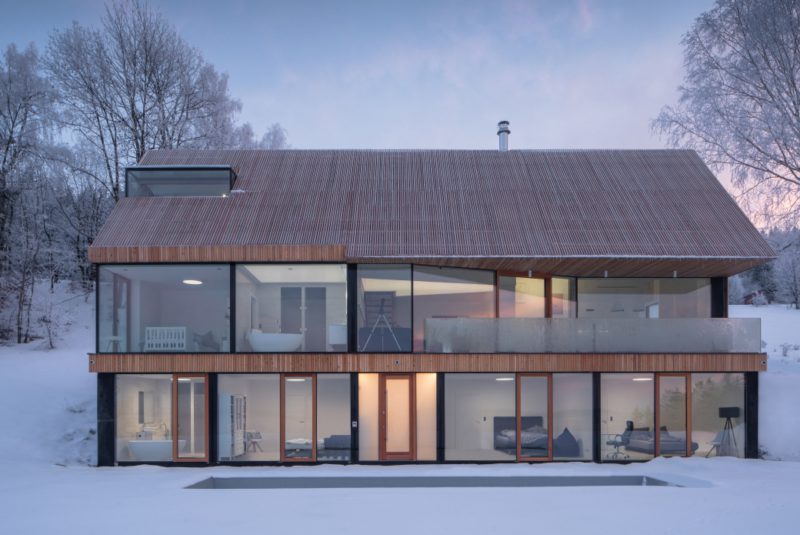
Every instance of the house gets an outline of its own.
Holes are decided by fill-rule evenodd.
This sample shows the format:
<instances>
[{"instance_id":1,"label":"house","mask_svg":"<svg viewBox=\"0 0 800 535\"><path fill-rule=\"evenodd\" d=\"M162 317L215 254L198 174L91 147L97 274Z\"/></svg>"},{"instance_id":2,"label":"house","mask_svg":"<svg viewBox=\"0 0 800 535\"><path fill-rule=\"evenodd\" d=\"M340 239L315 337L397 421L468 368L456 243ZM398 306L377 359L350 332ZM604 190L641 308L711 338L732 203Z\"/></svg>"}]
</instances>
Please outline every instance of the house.
<instances>
[{"instance_id":1,"label":"house","mask_svg":"<svg viewBox=\"0 0 800 535\"><path fill-rule=\"evenodd\" d=\"M98 464L159 463L173 464L568 461L629 462L661 455L758 456L758 373L766 369L758 319L727 318L727 278L774 258L774 253L697 155L684 150L153 150L126 173L127 197L118 203L88 252L98 271L96 351L89 355L89 369L98 376Z\"/></svg>"}]
</instances>

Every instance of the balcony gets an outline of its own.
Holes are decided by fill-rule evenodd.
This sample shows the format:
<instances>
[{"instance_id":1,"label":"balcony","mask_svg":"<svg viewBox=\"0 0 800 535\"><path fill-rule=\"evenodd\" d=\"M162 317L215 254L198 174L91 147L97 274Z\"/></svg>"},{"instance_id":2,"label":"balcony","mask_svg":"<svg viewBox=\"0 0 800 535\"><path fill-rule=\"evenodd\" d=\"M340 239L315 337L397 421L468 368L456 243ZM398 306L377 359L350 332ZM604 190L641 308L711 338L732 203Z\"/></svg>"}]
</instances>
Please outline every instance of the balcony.
<instances>
[{"instance_id":1,"label":"balcony","mask_svg":"<svg viewBox=\"0 0 800 535\"><path fill-rule=\"evenodd\" d=\"M434 318L425 320L425 351L433 353L756 353L761 352L761 330L760 319L740 318L610 319L556 319Z\"/></svg>"}]
</instances>

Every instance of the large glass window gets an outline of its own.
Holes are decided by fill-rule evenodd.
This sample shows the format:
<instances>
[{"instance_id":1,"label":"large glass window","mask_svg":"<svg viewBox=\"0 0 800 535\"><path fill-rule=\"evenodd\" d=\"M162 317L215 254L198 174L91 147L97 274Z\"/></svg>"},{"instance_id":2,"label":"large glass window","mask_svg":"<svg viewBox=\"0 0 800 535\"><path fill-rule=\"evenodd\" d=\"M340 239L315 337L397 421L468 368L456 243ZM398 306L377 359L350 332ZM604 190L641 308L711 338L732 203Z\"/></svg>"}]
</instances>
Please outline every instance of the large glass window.
<instances>
[{"instance_id":1,"label":"large glass window","mask_svg":"<svg viewBox=\"0 0 800 535\"><path fill-rule=\"evenodd\" d=\"M207 387L205 377L191 377L177 376L177 409L176 413L177 437L177 455L179 459L205 459L207 455Z\"/></svg>"},{"instance_id":2,"label":"large glass window","mask_svg":"<svg viewBox=\"0 0 800 535\"><path fill-rule=\"evenodd\" d=\"M317 461L350 461L351 441L350 386L350 374L317 374L317 435L318 439L317 456Z\"/></svg>"},{"instance_id":3,"label":"large glass window","mask_svg":"<svg viewBox=\"0 0 800 535\"><path fill-rule=\"evenodd\" d=\"M655 449L654 414L654 375L647 373L637 374L621 373L619 374L601 374L601 460L645 460L653 457Z\"/></svg>"},{"instance_id":4,"label":"large glass window","mask_svg":"<svg viewBox=\"0 0 800 535\"><path fill-rule=\"evenodd\" d=\"M552 304L551 313L553 318L574 318L576 315L575 278L552 277L551 282Z\"/></svg>"},{"instance_id":5,"label":"large glass window","mask_svg":"<svg viewBox=\"0 0 800 535\"><path fill-rule=\"evenodd\" d=\"M126 197L199 196L224 196L230 193L234 177L232 170L228 167L219 166L203 168L133 167L126 169Z\"/></svg>"},{"instance_id":6,"label":"large glass window","mask_svg":"<svg viewBox=\"0 0 800 535\"><path fill-rule=\"evenodd\" d=\"M510 318L545 318L545 290L544 279L499 275L498 280L499 291L498 300L498 316Z\"/></svg>"},{"instance_id":7,"label":"large glass window","mask_svg":"<svg viewBox=\"0 0 800 535\"><path fill-rule=\"evenodd\" d=\"M450 348L443 346L450 343L453 337L458 335L456 325L445 324L434 326L428 325L428 320L435 319L476 318L488 318L495 317L495 299L494 272L489 271L455 268L446 268L422 266L414 266L413 299L414 334L414 351L449 352ZM430 329L435 329L439 335L426 340Z\"/></svg>"},{"instance_id":8,"label":"large glass window","mask_svg":"<svg viewBox=\"0 0 800 535\"><path fill-rule=\"evenodd\" d=\"M314 422L314 385L315 379L313 375L288 375L283 377L283 445L284 449L282 457L286 460L313 460L316 448L314 440L315 435Z\"/></svg>"},{"instance_id":9,"label":"large glass window","mask_svg":"<svg viewBox=\"0 0 800 535\"><path fill-rule=\"evenodd\" d=\"M357 268L358 280L358 350L362 352L405 352L412 350L411 299L411 265L367 265L361 264Z\"/></svg>"},{"instance_id":10,"label":"large glass window","mask_svg":"<svg viewBox=\"0 0 800 535\"><path fill-rule=\"evenodd\" d=\"M342 264L321 265L305 264L294 264L268 265L255 264L236 266L236 349L242 352L347 352L346 266Z\"/></svg>"},{"instance_id":11,"label":"large glass window","mask_svg":"<svg viewBox=\"0 0 800 535\"><path fill-rule=\"evenodd\" d=\"M173 457L172 424L172 375L133 375L117 374L116 379L116 459L120 462L162 462L171 461Z\"/></svg>"},{"instance_id":12,"label":"large glass window","mask_svg":"<svg viewBox=\"0 0 800 535\"><path fill-rule=\"evenodd\" d=\"M516 405L515 378L513 374L456 374L445 374L445 459L450 460L475 461L482 460L512 461L516 459Z\"/></svg>"},{"instance_id":13,"label":"large glass window","mask_svg":"<svg viewBox=\"0 0 800 535\"><path fill-rule=\"evenodd\" d=\"M230 295L230 269L228 265L105 265L99 267L99 306L98 315L99 343L98 352L226 352L230 350L229 335Z\"/></svg>"},{"instance_id":14,"label":"large glass window","mask_svg":"<svg viewBox=\"0 0 800 535\"><path fill-rule=\"evenodd\" d=\"M593 386L592 375L588 373L578 374L561 373L553 375L553 459L562 460L592 460L593 412Z\"/></svg>"},{"instance_id":15,"label":"large glass window","mask_svg":"<svg viewBox=\"0 0 800 535\"><path fill-rule=\"evenodd\" d=\"M622 279L604 278L602 279L578 279L578 289L579 317L593 318L711 318L711 288L709 279Z\"/></svg>"},{"instance_id":16,"label":"large glass window","mask_svg":"<svg viewBox=\"0 0 800 535\"><path fill-rule=\"evenodd\" d=\"M217 427L218 461L276 461L280 459L280 376L276 374L219 374L218 379L218 400Z\"/></svg>"},{"instance_id":17,"label":"large glass window","mask_svg":"<svg viewBox=\"0 0 800 535\"><path fill-rule=\"evenodd\" d=\"M744 404L744 373L701 373L691 375L692 389L692 441L698 445L695 455L710 456L744 456L745 421Z\"/></svg>"}]
</instances>

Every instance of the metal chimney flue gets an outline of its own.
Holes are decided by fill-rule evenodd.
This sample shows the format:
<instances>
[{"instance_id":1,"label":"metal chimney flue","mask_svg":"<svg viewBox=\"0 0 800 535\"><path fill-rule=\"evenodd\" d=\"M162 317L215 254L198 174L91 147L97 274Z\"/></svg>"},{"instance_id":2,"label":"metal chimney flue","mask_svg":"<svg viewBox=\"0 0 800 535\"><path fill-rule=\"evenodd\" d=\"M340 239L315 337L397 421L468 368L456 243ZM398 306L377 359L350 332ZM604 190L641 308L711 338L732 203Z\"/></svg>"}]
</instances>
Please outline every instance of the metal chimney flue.
<instances>
[{"instance_id":1,"label":"metal chimney flue","mask_svg":"<svg viewBox=\"0 0 800 535\"><path fill-rule=\"evenodd\" d=\"M509 122L504 120L498 123L498 129L497 134L499 137L499 150L504 152L508 150L508 138L510 133Z\"/></svg>"}]
</instances>

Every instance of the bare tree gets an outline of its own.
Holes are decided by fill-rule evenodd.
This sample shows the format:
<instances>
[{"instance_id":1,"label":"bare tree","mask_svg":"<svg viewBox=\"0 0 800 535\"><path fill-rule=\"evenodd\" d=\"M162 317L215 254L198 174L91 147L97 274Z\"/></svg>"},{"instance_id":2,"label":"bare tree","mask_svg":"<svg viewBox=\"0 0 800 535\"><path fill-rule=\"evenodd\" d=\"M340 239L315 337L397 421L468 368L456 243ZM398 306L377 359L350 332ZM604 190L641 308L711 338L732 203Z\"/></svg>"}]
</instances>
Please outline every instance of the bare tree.
<instances>
[{"instance_id":1,"label":"bare tree","mask_svg":"<svg viewBox=\"0 0 800 535\"><path fill-rule=\"evenodd\" d=\"M0 62L0 255L7 252L9 226L12 219L17 192L15 181L15 174L23 161L34 153L39 146L44 133L46 118L49 113L52 95L46 80L40 75L38 55L32 45L20 53L14 44L8 46Z\"/></svg>"},{"instance_id":2,"label":"bare tree","mask_svg":"<svg viewBox=\"0 0 800 535\"><path fill-rule=\"evenodd\" d=\"M49 43L46 64L61 97L63 124L75 134L83 146L95 151L104 165L99 168L77 166L73 170L98 181L116 202L121 196L124 167L139 160L149 148L206 147L221 146L235 130L234 118L242 106L229 95L226 76L217 72L196 49L189 46L159 12L140 0L121 0L107 5L100 30L84 27L77 23L66 29L53 32Z\"/></svg>"},{"instance_id":3,"label":"bare tree","mask_svg":"<svg viewBox=\"0 0 800 535\"><path fill-rule=\"evenodd\" d=\"M784 233L778 233L778 239L780 243L776 243L776 248L778 252L778 256L774 262L774 274L778 295L782 301L790 304L796 309L800 309L800 228Z\"/></svg>"},{"instance_id":4,"label":"bare tree","mask_svg":"<svg viewBox=\"0 0 800 535\"><path fill-rule=\"evenodd\" d=\"M793 224L800 213L800 5L797 0L718 0L713 8L699 16L683 39L686 72L678 105L665 107L653 124L655 130L667 135L673 145L695 149L712 167L731 170L733 182L740 192L740 199L754 216L761 216L764 222Z\"/></svg>"}]
</instances>

